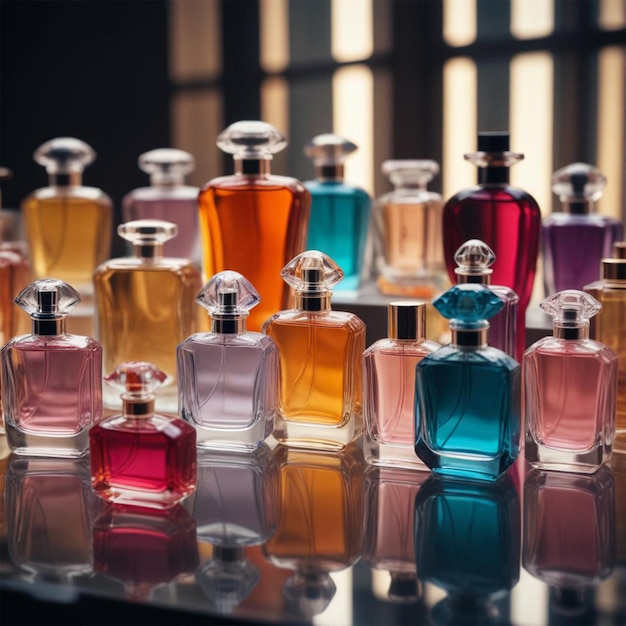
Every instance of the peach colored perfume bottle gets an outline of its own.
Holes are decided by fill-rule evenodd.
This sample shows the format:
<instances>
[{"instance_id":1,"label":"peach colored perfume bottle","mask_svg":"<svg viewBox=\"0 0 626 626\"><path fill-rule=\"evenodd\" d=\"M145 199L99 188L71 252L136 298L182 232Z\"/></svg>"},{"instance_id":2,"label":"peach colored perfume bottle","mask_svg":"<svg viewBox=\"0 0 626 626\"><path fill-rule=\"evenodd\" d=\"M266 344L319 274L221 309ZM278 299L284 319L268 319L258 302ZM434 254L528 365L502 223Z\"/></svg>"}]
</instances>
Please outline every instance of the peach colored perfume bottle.
<instances>
[{"instance_id":1,"label":"peach colored perfume bottle","mask_svg":"<svg viewBox=\"0 0 626 626\"><path fill-rule=\"evenodd\" d=\"M425 339L426 302L408 300L389 303L388 308L388 338L379 340L366 349L363 355L363 380L364 452L366 460L373 464L400 467L411 467L428 470L415 453L415 421L414 414L415 392L415 368L424 357L440 347L437 343Z\"/></svg>"},{"instance_id":2,"label":"peach colored perfume bottle","mask_svg":"<svg viewBox=\"0 0 626 626\"><path fill-rule=\"evenodd\" d=\"M524 356L525 419L526 423L526 459L536 468L593 473L610 457L615 430L617 369L618 362L617 355L602 343L589 339L589 321L601 308L600 303L588 294L575 290L566 290L549 297L541 303L541 308L553 317L553 337L544 337L529 347Z\"/></svg>"},{"instance_id":3,"label":"peach colored perfume bottle","mask_svg":"<svg viewBox=\"0 0 626 626\"><path fill-rule=\"evenodd\" d=\"M331 310L331 288L341 280L343 273L331 258L318 251L307 251L295 257L283 268L281 275L288 284L295 289L295 309L277 312L263 325L263 332L278 345L280 368L278 417L275 424L274 437L281 443L291 446L339 449L360 434L362 427L362 377L361 360L365 339L365 324L353 313Z\"/></svg>"},{"instance_id":4,"label":"peach colored perfume bottle","mask_svg":"<svg viewBox=\"0 0 626 626\"><path fill-rule=\"evenodd\" d=\"M272 155L287 146L287 140L271 125L258 121L242 121L231 125L218 136L217 144L223 151L233 154L236 174L210 180L202 189L199 196L199 212L203 251L203 270L206 278L225 269L238 271L252 282L261 294L262 302L250 316L248 324L250 330L259 331L263 322L272 314L288 305L289 289L280 279L281 268L294 256L305 249L310 207L310 194L299 181L293 178L273 175L270 171Z\"/></svg>"}]
</instances>

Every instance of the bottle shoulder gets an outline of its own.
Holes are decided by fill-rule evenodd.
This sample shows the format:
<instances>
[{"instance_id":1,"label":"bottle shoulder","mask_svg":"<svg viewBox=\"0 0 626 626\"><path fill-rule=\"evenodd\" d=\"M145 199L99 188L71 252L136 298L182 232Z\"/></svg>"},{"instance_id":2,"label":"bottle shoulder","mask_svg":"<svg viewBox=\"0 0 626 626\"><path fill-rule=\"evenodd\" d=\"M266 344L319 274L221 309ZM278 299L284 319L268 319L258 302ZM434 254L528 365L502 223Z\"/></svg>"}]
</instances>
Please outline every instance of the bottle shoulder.
<instances>
[{"instance_id":1,"label":"bottle shoulder","mask_svg":"<svg viewBox=\"0 0 626 626\"><path fill-rule=\"evenodd\" d=\"M200 194L209 193L215 193L221 190L247 192L288 190L296 194L307 194L309 193L303 183L293 177L281 176L272 174L260 175L253 175L233 174L212 179L201 188Z\"/></svg>"},{"instance_id":2,"label":"bottle shoulder","mask_svg":"<svg viewBox=\"0 0 626 626\"><path fill-rule=\"evenodd\" d=\"M420 364L420 367L425 367L430 365L459 364L469 365L478 367L501 368L513 372L519 369L520 365L517 361L499 349L489 345L475 348L463 348L449 344L440 348L426 357Z\"/></svg>"},{"instance_id":3,"label":"bottle shoulder","mask_svg":"<svg viewBox=\"0 0 626 626\"><path fill-rule=\"evenodd\" d=\"M182 350L190 350L216 347L219 348L235 348L257 349L261 351L272 350L276 348L274 341L269 337L261 333L252 331L248 331L243 333L234 334L210 332L198 333L193 334L180 344L179 348Z\"/></svg>"},{"instance_id":4,"label":"bottle shoulder","mask_svg":"<svg viewBox=\"0 0 626 626\"><path fill-rule=\"evenodd\" d=\"M602 360L609 361L617 360L617 355L608 347L602 343L592 339L566 339L549 336L540 339L529 347L524 354L524 360L534 359L538 356L560 356L568 358L598 358Z\"/></svg>"},{"instance_id":5,"label":"bottle shoulder","mask_svg":"<svg viewBox=\"0 0 626 626\"><path fill-rule=\"evenodd\" d=\"M386 205L404 204L413 205L430 205L434 207L438 207L443 206L443 198L439 193L421 189L396 189L380 196L375 201L375 207L382 209Z\"/></svg>"},{"instance_id":6,"label":"bottle shoulder","mask_svg":"<svg viewBox=\"0 0 626 626\"><path fill-rule=\"evenodd\" d=\"M433 341L425 339L421 341L415 340L397 340L389 338L383 338L373 343L364 351L363 356L368 357L378 354L390 356L424 356L433 352L441 347L441 345Z\"/></svg>"},{"instance_id":7,"label":"bottle shoulder","mask_svg":"<svg viewBox=\"0 0 626 626\"><path fill-rule=\"evenodd\" d=\"M445 207L446 212L465 204L486 202L500 204L517 204L533 211L541 218L539 206L535 199L527 191L505 184L487 184L485 185L477 185L473 187L459 191L446 202Z\"/></svg>"},{"instance_id":8,"label":"bottle shoulder","mask_svg":"<svg viewBox=\"0 0 626 626\"><path fill-rule=\"evenodd\" d=\"M65 333L57 335L37 335L31 334L18 336L13 338L4 346L3 351L13 349L22 351L57 350L61 351L76 350L88 352L97 352L102 350L100 343L92 337Z\"/></svg>"},{"instance_id":9,"label":"bottle shoulder","mask_svg":"<svg viewBox=\"0 0 626 626\"><path fill-rule=\"evenodd\" d=\"M350 184L340 180L329 180L327 181L315 179L303 182L306 189L314 196L340 196L353 197L363 201L370 201L370 195L362 188L358 186Z\"/></svg>"},{"instance_id":10,"label":"bottle shoulder","mask_svg":"<svg viewBox=\"0 0 626 626\"><path fill-rule=\"evenodd\" d=\"M614 226L622 226L621 222L615 218L597 213L577 214L562 212L554 212L543 219L543 224L544 228L567 226L587 227L592 229L603 228Z\"/></svg>"},{"instance_id":11,"label":"bottle shoulder","mask_svg":"<svg viewBox=\"0 0 626 626\"><path fill-rule=\"evenodd\" d=\"M50 186L37 189L31 193L23 200L22 205L24 206L39 202L53 201L59 199L65 199L87 201L92 201L98 204L106 206L112 206L112 200L104 191L98 188L78 185L72 185L68 186Z\"/></svg>"},{"instance_id":12,"label":"bottle shoulder","mask_svg":"<svg viewBox=\"0 0 626 626\"><path fill-rule=\"evenodd\" d=\"M138 271L153 272L169 272L188 277L201 279L201 273L199 269L190 259L170 257L161 257L157 260L138 257L120 257L107 260L95 269L94 278L107 274L118 272Z\"/></svg>"},{"instance_id":13,"label":"bottle shoulder","mask_svg":"<svg viewBox=\"0 0 626 626\"><path fill-rule=\"evenodd\" d=\"M137 188L131 191L124 196L122 201L125 206L134 202L159 202L166 201L187 203L191 201L196 202L200 189L192 186L178 185L176 186L153 186Z\"/></svg>"},{"instance_id":14,"label":"bottle shoulder","mask_svg":"<svg viewBox=\"0 0 626 626\"><path fill-rule=\"evenodd\" d=\"M325 327L331 328L336 327L345 327L357 332L365 331L365 323L356 315L350 312L344 311L329 310L321 311L304 311L297 309L280 311L275 314L266 321L263 327L264 333L271 325L283 325Z\"/></svg>"}]
</instances>

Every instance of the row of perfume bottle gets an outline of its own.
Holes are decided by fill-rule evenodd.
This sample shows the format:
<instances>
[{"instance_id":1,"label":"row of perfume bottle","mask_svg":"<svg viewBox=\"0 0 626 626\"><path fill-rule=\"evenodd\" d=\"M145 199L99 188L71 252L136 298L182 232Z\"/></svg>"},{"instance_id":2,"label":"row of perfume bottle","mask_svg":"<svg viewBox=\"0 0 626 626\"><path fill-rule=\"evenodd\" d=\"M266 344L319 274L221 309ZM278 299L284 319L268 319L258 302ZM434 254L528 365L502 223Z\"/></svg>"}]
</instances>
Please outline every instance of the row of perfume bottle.
<instances>
[{"instance_id":1,"label":"row of perfume bottle","mask_svg":"<svg viewBox=\"0 0 626 626\"><path fill-rule=\"evenodd\" d=\"M555 611L569 609L570 619L590 608L584 605L593 589L611 574L616 564L626 565L624 539L615 530L624 511L623 471L605 466L593 476L531 470L524 479L522 512L516 469L496 484L443 479L405 470L365 467L359 450L350 446L340 454L261 447L252 455L204 452L199 456L197 492L183 504L162 512L94 502L84 461L10 457L7 474L5 500L9 556L16 567L37 578L67 583L97 574L123 581L130 598L147 600L159 586L193 575L213 611L242 615L260 609L251 594L256 585L267 588L260 579L261 573L283 587L283 599L277 598L281 611L310 616L323 611L332 600L336 588L331 576L362 559L374 574L387 574L388 585L381 598L401 604L422 602L422 585L432 582L449 594L432 614L455 607L462 612L493 608L492 600L515 586L520 576L520 553L524 569L551 588ZM200 557L199 550L206 543L211 545L210 558ZM251 561L254 547L262 548L262 558ZM452 623L464 623L468 616L459 615Z\"/></svg>"}]
</instances>

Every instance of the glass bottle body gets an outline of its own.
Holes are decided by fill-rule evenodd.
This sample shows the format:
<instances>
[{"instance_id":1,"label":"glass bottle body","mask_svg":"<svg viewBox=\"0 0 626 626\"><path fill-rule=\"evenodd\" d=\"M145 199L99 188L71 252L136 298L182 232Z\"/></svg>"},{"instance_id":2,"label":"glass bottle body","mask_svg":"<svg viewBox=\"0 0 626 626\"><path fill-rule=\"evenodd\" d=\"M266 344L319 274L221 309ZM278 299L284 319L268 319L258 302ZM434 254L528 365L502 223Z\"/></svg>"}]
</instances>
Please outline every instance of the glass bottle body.
<instances>
[{"instance_id":1,"label":"glass bottle body","mask_svg":"<svg viewBox=\"0 0 626 626\"><path fill-rule=\"evenodd\" d=\"M309 219L310 194L297 179L266 174L251 175L237 174L211 180L201 191L199 197L199 214L203 251L203 271L207 278L224 269L235 270L248 278L256 286L263 300L250 314L247 327L253 331L259 331L264 321L277 311L285 308L288 304L289 288L281 279L281 268L292 258L304 250Z\"/></svg>"},{"instance_id":2,"label":"glass bottle body","mask_svg":"<svg viewBox=\"0 0 626 626\"><path fill-rule=\"evenodd\" d=\"M365 325L355 314L333 310L316 311L290 310L279 312L268 320L264 326L264 333L276 343L279 355L279 386L278 413L273 436L281 443L291 446L339 449L360 434L362 427L362 372L361 357L365 347Z\"/></svg>"},{"instance_id":3,"label":"glass bottle body","mask_svg":"<svg viewBox=\"0 0 626 626\"><path fill-rule=\"evenodd\" d=\"M504 303L504 307L489 320L489 345L502 351L517 360L517 331L518 309L519 298L513 290L504 285L485 285L498 296Z\"/></svg>"},{"instance_id":4,"label":"glass bottle body","mask_svg":"<svg viewBox=\"0 0 626 626\"><path fill-rule=\"evenodd\" d=\"M344 277L333 289L338 290L357 290L361 282L369 222L371 203L369 195L362 189L347 184L341 180L314 180L303 183L311 194L311 209L306 248L310 250L318 250L328 255L340 266L344 273Z\"/></svg>"},{"instance_id":5,"label":"glass bottle body","mask_svg":"<svg viewBox=\"0 0 626 626\"><path fill-rule=\"evenodd\" d=\"M524 357L525 415L526 427L526 458L534 467L567 471L595 472L610 456L615 429L615 390L617 375L617 360L615 354L604 345L592 340L584 339L572 340L547 337L540 340L528 349Z\"/></svg>"},{"instance_id":6,"label":"glass bottle body","mask_svg":"<svg viewBox=\"0 0 626 626\"><path fill-rule=\"evenodd\" d=\"M416 370L416 453L435 474L495 481L518 457L520 442L520 365L502 351L489 346L466 348L450 345L441 348L421 361Z\"/></svg>"},{"instance_id":7,"label":"glass bottle body","mask_svg":"<svg viewBox=\"0 0 626 626\"><path fill-rule=\"evenodd\" d=\"M88 451L88 432L90 427L102 418L102 349L99 343L88 337L67 334L53 335L33 335L18 336L5 345L1 352L2 366L3 411L9 447L17 454L76 457L81 456Z\"/></svg>"},{"instance_id":8,"label":"glass bottle body","mask_svg":"<svg viewBox=\"0 0 626 626\"><path fill-rule=\"evenodd\" d=\"M271 434L276 413L278 376L278 357L275 343L261 333L248 332L236 334L216 333L194 334L177 347L179 391L179 406L181 417L196 427L198 444L202 447L238 450L254 450Z\"/></svg>"},{"instance_id":9,"label":"glass bottle body","mask_svg":"<svg viewBox=\"0 0 626 626\"><path fill-rule=\"evenodd\" d=\"M415 419L414 415L415 393L415 368L424 357L441 346L431 341L392 339L386 338L373 343L363 354L364 394L363 401L365 458L369 463L394 467L411 467L427 469L415 453Z\"/></svg>"}]
</instances>

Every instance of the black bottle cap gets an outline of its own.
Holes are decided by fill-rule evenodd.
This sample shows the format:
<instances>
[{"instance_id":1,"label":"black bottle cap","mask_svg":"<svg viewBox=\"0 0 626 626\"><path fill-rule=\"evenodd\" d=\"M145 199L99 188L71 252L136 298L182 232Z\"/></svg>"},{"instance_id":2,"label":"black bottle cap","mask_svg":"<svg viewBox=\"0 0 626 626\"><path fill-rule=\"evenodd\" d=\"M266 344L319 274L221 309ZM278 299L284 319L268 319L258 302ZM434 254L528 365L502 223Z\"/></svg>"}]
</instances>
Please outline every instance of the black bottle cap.
<instances>
[{"instance_id":1,"label":"black bottle cap","mask_svg":"<svg viewBox=\"0 0 626 626\"><path fill-rule=\"evenodd\" d=\"M478 132L478 152L509 152L510 132L494 131L488 132Z\"/></svg>"}]
</instances>

